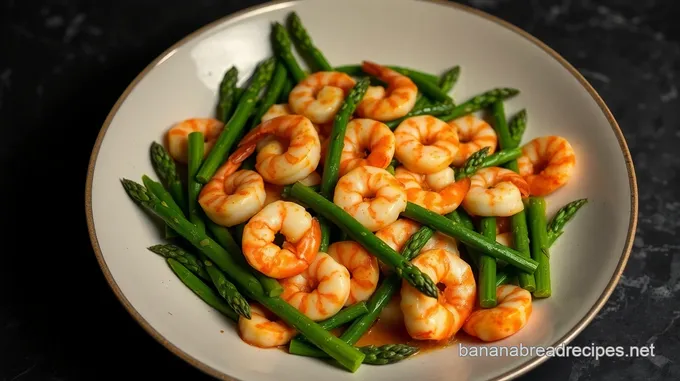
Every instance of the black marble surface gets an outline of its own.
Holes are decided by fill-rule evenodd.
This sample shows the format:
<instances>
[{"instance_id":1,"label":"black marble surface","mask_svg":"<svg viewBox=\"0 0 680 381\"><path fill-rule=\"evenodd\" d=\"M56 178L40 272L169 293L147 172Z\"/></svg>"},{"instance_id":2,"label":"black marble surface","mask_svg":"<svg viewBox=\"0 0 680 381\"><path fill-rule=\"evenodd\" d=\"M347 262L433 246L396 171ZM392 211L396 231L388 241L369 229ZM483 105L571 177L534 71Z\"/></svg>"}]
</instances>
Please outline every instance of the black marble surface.
<instances>
[{"instance_id":1,"label":"black marble surface","mask_svg":"<svg viewBox=\"0 0 680 381\"><path fill-rule=\"evenodd\" d=\"M0 265L0 377L1 381L126 379L133 375L163 379L208 379L203 374L181 361L147 335L126 312L109 289L97 265L86 231L83 204L86 169L92 144L110 108L134 76L168 46L200 26L259 1L211 0L179 1L87 0L3 0L0 4L0 156L3 165L2 254ZM538 37L564 56L587 77L607 102L622 128L635 160L640 192L640 216L634 250L620 284L596 319L573 341L573 345L655 345L655 356L646 358L555 358L546 362L521 379L530 380L680 380L680 239L676 234L680 225L680 155L680 124L678 90L680 83L680 3L676 0L526 0L468 0L468 4L508 20Z\"/></svg>"}]
</instances>

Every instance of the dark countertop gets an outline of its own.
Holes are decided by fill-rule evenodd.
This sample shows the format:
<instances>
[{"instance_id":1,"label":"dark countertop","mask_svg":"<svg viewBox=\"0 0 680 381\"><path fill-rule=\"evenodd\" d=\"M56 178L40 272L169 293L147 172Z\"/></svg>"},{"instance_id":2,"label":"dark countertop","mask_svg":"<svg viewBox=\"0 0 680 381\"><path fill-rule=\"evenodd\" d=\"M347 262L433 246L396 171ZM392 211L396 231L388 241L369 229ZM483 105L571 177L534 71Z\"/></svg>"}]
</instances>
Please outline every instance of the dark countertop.
<instances>
[{"instance_id":1,"label":"dark countertop","mask_svg":"<svg viewBox=\"0 0 680 381\"><path fill-rule=\"evenodd\" d=\"M53 0L31 1L3 0L0 8L0 117L4 191L3 255L0 270L0 375L1 381L127 379L132 373L157 379L208 379L155 342L132 320L106 284L91 249L83 212L83 191L89 155L98 130L115 101L135 75L168 46L204 24L258 1L212 0L180 1L83 1ZM676 234L680 225L680 155L680 120L678 92L680 85L680 2L673 0L630 1L626 0L468 0L469 4L514 23L553 47L585 75L609 105L622 128L634 158L640 190L639 224L633 252L619 285L596 319L571 344L575 345L655 345L655 358L553 358L521 379L530 380L675 380L680 379L680 239Z\"/></svg>"}]
</instances>

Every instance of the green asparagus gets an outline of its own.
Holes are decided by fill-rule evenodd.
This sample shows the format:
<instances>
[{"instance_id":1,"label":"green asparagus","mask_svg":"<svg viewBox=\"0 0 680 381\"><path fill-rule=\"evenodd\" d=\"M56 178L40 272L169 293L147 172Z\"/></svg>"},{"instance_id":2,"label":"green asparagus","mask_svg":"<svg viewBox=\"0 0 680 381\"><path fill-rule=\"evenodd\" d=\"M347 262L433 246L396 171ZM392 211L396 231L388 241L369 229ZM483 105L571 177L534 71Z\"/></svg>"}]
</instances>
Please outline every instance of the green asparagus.
<instances>
[{"instance_id":1,"label":"green asparagus","mask_svg":"<svg viewBox=\"0 0 680 381\"><path fill-rule=\"evenodd\" d=\"M347 369L354 373L365 358L365 354L326 331L292 306L280 298L266 296L262 287L256 278L245 268L234 260L228 252L174 209L167 206L140 184L127 179L120 180L126 192L137 204L161 218L183 237L187 240L205 255L230 277L246 295L262 305L305 336L310 341L332 357Z\"/></svg>"},{"instance_id":2,"label":"green asparagus","mask_svg":"<svg viewBox=\"0 0 680 381\"><path fill-rule=\"evenodd\" d=\"M238 78L238 69L233 66L226 71L220 84L219 97L217 108L217 118L224 123L226 123L232 112L237 101L236 86Z\"/></svg>"},{"instance_id":3,"label":"green asparagus","mask_svg":"<svg viewBox=\"0 0 680 381\"><path fill-rule=\"evenodd\" d=\"M513 244L515 248L523 257L527 258L531 257L528 232L526 218L526 212L523 210L510 217L510 223L513 234ZM494 125L498 138L500 149L504 150L517 148L518 142L513 139L510 133L506 120L503 101L499 100L492 104L492 113L494 121ZM517 275L521 287L532 293L536 288L536 282L535 275L524 273L518 273ZM505 164L506 168L519 173L518 165L516 160L512 160Z\"/></svg>"},{"instance_id":4,"label":"green asparagus","mask_svg":"<svg viewBox=\"0 0 680 381\"><path fill-rule=\"evenodd\" d=\"M468 229L458 224L453 223L445 217L428 210L408 201L406 209L402 214L404 217L412 219L422 224L427 225L435 230L452 237L467 245L477 249L480 253L494 257L498 260L502 260L521 271L529 273L533 273L538 265L535 261L530 258L525 258L518 252L483 236L473 230Z\"/></svg>"},{"instance_id":5,"label":"green asparagus","mask_svg":"<svg viewBox=\"0 0 680 381\"><path fill-rule=\"evenodd\" d=\"M460 66L454 66L443 73L440 77L438 83L439 87L442 92L446 93L450 92L457 82L460 75Z\"/></svg>"},{"instance_id":6,"label":"green asparagus","mask_svg":"<svg viewBox=\"0 0 680 381\"><path fill-rule=\"evenodd\" d=\"M510 149L504 149L496 152L484 158L480 168L484 168L504 165L509 162L518 158L521 156L522 150L521 148L514 148Z\"/></svg>"},{"instance_id":7,"label":"green asparagus","mask_svg":"<svg viewBox=\"0 0 680 381\"><path fill-rule=\"evenodd\" d=\"M197 277L177 260L173 258L167 258L166 260L172 270L183 283L207 304L214 308L233 321L238 321L238 314L217 294L207 285Z\"/></svg>"},{"instance_id":8,"label":"green asparagus","mask_svg":"<svg viewBox=\"0 0 680 381\"><path fill-rule=\"evenodd\" d=\"M286 81L288 77L288 73L284 64L279 60L276 64L274 72L267 88L266 92L261 101L252 119L250 129L254 129L261 121L262 117L278 99L284 87Z\"/></svg>"},{"instance_id":9,"label":"green asparagus","mask_svg":"<svg viewBox=\"0 0 680 381\"><path fill-rule=\"evenodd\" d=\"M497 303L496 294L496 259L487 255L482 254L479 259L479 281L478 293L479 303L482 308L491 308L495 307ZM485 217L481 219L480 227L481 234L488 239L496 241L496 217Z\"/></svg>"},{"instance_id":10,"label":"green asparagus","mask_svg":"<svg viewBox=\"0 0 680 381\"><path fill-rule=\"evenodd\" d=\"M216 268L208 259L203 261L206 270L209 274L212 281L219 293L227 303L237 314L251 320L250 306L245 298L241 294L233 283L228 280L221 271Z\"/></svg>"},{"instance_id":11,"label":"green asparagus","mask_svg":"<svg viewBox=\"0 0 680 381\"><path fill-rule=\"evenodd\" d=\"M364 364L383 365L391 364L402 360L413 355L419 351L418 347L411 346L404 344L387 344L385 345L379 346L369 345L358 348L366 355L363 362Z\"/></svg>"},{"instance_id":12,"label":"green asparagus","mask_svg":"<svg viewBox=\"0 0 680 381\"><path fill-rule=\"evenodd\" d=\"M340 327L347 323L354 320L368 312L367 303L362 301L354 304L340 311L335 315L318 323L323 329L330 330ZM298 335L290 341L290 345L295 345L293 341L300 341L310 344L303 335Z\"/></svg>"},{"instance_id":13,"label":"green asparagus","mask_svg":"<svg viewBox=\"0 0 680 381\"><path fill-rule=\"evenodd\" d=\"M391 65L387 65L387 67L404 75L408 76L412 74L416 74L423 79L428 81L435 85L439 84L439 77L433 74L430 74L408 68L397 66ZM361 65L344 65L340 66L335 66L334 71L342 72L347 74L351 76L362 76L366 74L363 70Z\"/></svg>"},{"instance_id":14,"label":"green asparagus","mask_svg":"<svg viewBox=\"0 0 680 381\"><path fill-rule=\"evenodd\" d=\"M198 202L198 198L202 185L196 181L196 175L202 163L204 155L204 135L199 131L191 132L188 136L188 200L189 218L191 222L201 229L205 230L205 225L201 208Z\"/></svg>"},{"instance_id":15,"label":"green asparagus","mask_svg":"<svg viewBox=\"0 0 680 381\"><path fill-rule=\"evenodd\" d=\"M545 200L541 197L530 196L528 203L528 216L531 250L532 257L538 264L535 274L536 289L533 293L534 297L539 298L546 298L551 296L551 282L549 256L549 243L547 237L546 208Z\"/></svg>"},{"instance_id":16,"label":"green asparagus","mask_svg":"<svg viewBox=\"0 0 680 381\"><path fill-rule=\"evenodd\" d=\"M270 80L275 67L275 59L272 57L261 62L256 69L251 81L239 101L235 111L227 123L228 127L223 130L202 165L195 179L202 184L206 184L225 160L236 140L240 135L243 128L249 118L255 106L255 101L261 91L267 84Z\"/></svg>"},{"instance_id":17,"label":"green asparagus","mask_svg":"<svg viewBox=\"0 0 680 381\"><path fill-rule=\"evenodd\" d=\"M484 161L487 157L490 147L487 146L477 151L470 156L466 161L461 169L456 173L455 177L456 181L460 180L466 177L469 177L473 175L484 165Z\"/></svg>"},{"instance_id":18,"label":"green asparagus","mask_svg":"<svg viewBox=\"0 0 680 381\"><path fill-rule=\"evenodd\" d=\"M511 138L514 142L515 146L518 147L521 143L523 135L527 125L527 113L525 109L523 109L516 114L510 121L508 125L509 133Z\"/></svg>"},{"instance_id":19,"label":"green asparagus","mask_svg":"<svg viewBox=\"0 0 680 381\"><path fill-rule=\"evenodd\" d=\"M453 111L449 114L438 118L447 122L491 106L494 102L507 99L519 94L519 90L512 88L497 88L476 96L469 100L455 107Z\"/></svg>"},{"instance_id":20,"label":"green asparagus","mask_svg":"<svg viewBox=\"0 0 680 381\"><path fill-rule=\"evenodd\" d=\"M273 40L274 50L279 58L285 63L289 73L292 77L294 83L298 83L308 76L297 61L293 54L290 37L285 27L279 23L276 22L272 24Z\"/></svg>"},{"instance_id":21,"label":"green asparagus","mask_svg":"<svg viewBox=\"0 0 680 381\"><path fill-rule=\"evenodd\" d=\"M399 126L399 124L410 117L424 115L439 116L447 114L454 110L454 105L451 103L438 103L430 105L425 105L421 107L417 108L415 107L408 113L403 117L384 123L393 130Z\"/></svg>"},{"instance_id":22,"label":"green asparagus","mask_svg":"<svg viewBox=\"0 0 680 381\"><path fill-rule=\"evenodd\" d=\"M309 57L313 64L312 66L318 71L333 71L332 67L321 51L315 46L308 32L296 12L292 12L289 19L293 37L296 42L298 42L300 49L303 53Z\"/></svg>"},{"instance_id":23,"label":"green asparagus","mask_svg":"<svg viewBox=\"0 0 680 381\"><path fill-rule=\"evenodd\" d=\"M580 208L587 203L588 200L584 198L573 201L562 207L555 215L548 225L547 230L548 246L552 246L557 239L562 235L564 227L575 215Z\"/></svg>"},{"instance_id":24,"label":"green asparagus","mask_svg":"<svg viewBox=\"0 0 680 381\"><path fill-rule=\"evenodd\" d=\"M204 280L210 282L211 279L202 262L193 254L181 247L173 244L159 244L148 247L150 251L166 258L172 258L180 263L189 270Z\"/></svg>"},{"instance_id":25,"label":"green asparagus","mask_svg":"<svg viewBox=\"0 0 680 381\"><path fill-rule=\"evenodd\" d=\"M288 103L289 101L289 95L292 90L294 86L293 80L290 77L290 75L287 70L287 75L286 80L285 80L278 98L277 99L277 103Z\"/></svg>"},{"instance_id":26,"label":"green asparagus","mask_svg":"<svg viewBox=\"0 0 680 381\"><path fill-rule=\"evenodd\" d=\"M155 171L170 194L185 215L188 213L188 206L186 200L185 191L176 168L176 165L174 160L163 146L156 142L152 142L150 149L151 160Z\"/></svg>"},{"instance_id":27,"label":"green asparagus","mask_svg":"<svg viewBox=\"0 0 680 381\"><path fill-rule=\"evenodd\" d=\"M346 232L348 236L356 241L385 264L396 270L397 274L418 290L428 296L437 298L438 292L436 286L430 278L396 252L388 245L378 238L344 210L309 188L298 182L291 186L289 194L294 198L302 202Z\"/></svg>"}]
</instances>

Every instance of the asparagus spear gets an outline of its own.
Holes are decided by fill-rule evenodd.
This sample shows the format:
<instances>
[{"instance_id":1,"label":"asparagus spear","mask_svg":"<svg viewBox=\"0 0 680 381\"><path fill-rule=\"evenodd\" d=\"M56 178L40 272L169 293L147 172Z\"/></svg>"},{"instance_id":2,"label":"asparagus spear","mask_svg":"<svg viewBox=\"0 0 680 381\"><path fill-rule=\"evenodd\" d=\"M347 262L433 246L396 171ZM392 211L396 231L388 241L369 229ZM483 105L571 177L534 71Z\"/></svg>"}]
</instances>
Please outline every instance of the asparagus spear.
<instances>
[{"instance_id":1,"label":"asparagus spear","mask_svg":"<svg viewBox=\"0 0 680 381\"><path fill-rule=\"evenodd\" d=\"M457 172L455 176L456 182L466 177L470 177L480 169L484 163L484 161L487 157L490 147L484 147L477 151L470 156L466 161L460 171Z\"/></svg>"},{"instance_id":2,"label":"asparagus spear","mask_svg":"<svg viewBox=\"0 0 680 381\"><path fill-rule=\"evenodd\" d=\"M287 70L287 75L278 98L277 99L277 103L288 103L288 101L289 95L292 90L294 86L293 82L289 75Z\"/></svg>"},{"instance_id":3,"label":"asparagus spear","mask_svg":"<svg viewBox=\"0 0 680 381\"><path fill-rule=\"evenodd\" d=\"M439 116L448 114L454 110L454 105L449 102L447 103L438 103L430 105L424 105L420 107L415 107L408 113L403 117L385 123L389 128L393 130L398 127L400 123L409 118L415 116L426 115Z\"/></svg>"},{"instance_id":4,"label":"asparagus spear","mask_svg":"<svg viewBox=\"0 0 680 381\"><path fill-rule=\"evenodd\" d=\"M440 90L447 94L455 85L460 75L460 66L454 66L448 70L443 73L438 82Z\"/></svg>"},{"instance_id":5,"label":"asparagus spear","mask_svg":"<svg viewBox=\"0 0 680 381\"><path fill-rule=\"evenodd\" d=\"M199 131L191 132L188 136L188 198L189 218L191 222L201 229L205 231L205 224L201 213L201 209L198 202L198 198L202 185L196 181L196 175L202 163L204 155L204 135Z\"/></svg>"},{"instance_id":6,"label":"asparagus spear","mask_svg":"<svg viewBox=\"0 0 680 381\"><path fill-rule=\"evenodd\" d=\"M549 246L552 246L557 239L562 235L564 227L574 216L581 207L586 204L588 200L584 198L573 201L562 207L553 218L548 225L547 230L547 235Z\"/></svg>"},{"instance_id":7,"label":"asparagus spear","mask_svg":"<svg viewBox=\"0 0 680 381\"><path fill-rule=\"evenodd\" d=\"M533 293L534 297L541 298L546 298L551 296L551 285L549 255L549 243L547 237L547 233L546 212L545 208L546 204L543 197L529 197L528 208L528 219L530 226L529 230L531 235L530 241L531 245L531 253L532 257L538 264L535 274L536 287Z\"/></svg>"},{"instance_id":8,"label":"asparagus spear","mask_svg":"<svg viewBox=\"0 0 680 381\"><path fill-rule=\"evenodd\" d=\"M270 81L266 92L259 105L259 106L252 119L250 129L255 128L261 121L262 117L277 100L284 88L284 86L288 77L288 73L284 64L279 59L276 63L274 72Z\"/></svg>"},{"instance_id":9,"label":"asparagus spear","mask_svg":"<svg viewBox=\"0 0 680 381\"><path fill-rule=\"evenodd\" d=\"M476 96L469 100L455 107L451 113L447 115L438 118L447 122L469 114L490 106L497 101L508 99L518 94L519 90L512 88L496 88Z\"/></svg>"},{"instance_id":10,"label":"asparagus spear","mask_svg":"<svg viewBox=\"0 0 680 381\"><path fill-rule=\"evenodd\" d=\"M156 142L153 142L150 147L150 154L153 167L158 176L175 201L180 207L183 213L187 213L187 206L186 197L184 191L185 189L182 184L179 175L177 171L175 162L166 149L160 144Z\"/></svg>"},{"instance_id":11,"label":"asparagus spear","mask_svg":"<svg viewBox=\"0 0 680 381\"><path fill-rule=\"evenodd\" d=\"M430 228L426 226L421 226L418 231L411 235L405 244L402 249L402 256L410 260L416 257L427 242L431 239L435 232L435 231Z\"/></svg>"},{"instance_id":12,"label":"asparagus spear","mask_svg":"<svg viewBox=\"0 0 680 381\"><path fill-rule=\"evenodd\" d=\"M352 372L356 371L365 357L363 353L331 334L279 297L269 297L265 295L262 287L256 278L245 268L234 260L228 252L174 209L167 206L140 184L124 178L122 184L130 198L139 205L162 219L220 268L249 297L262 305L305 336L314 344L332 357L346 368Z\"/></svg>"},{"instance_id":13,"label":"asparagus spear","mask_svg":"<svg viewBox=\"0 0 680 381\"><path fill-rule=\"evenodd\" d=\"M208 229L218 243L234 256L234 259L238 260L243 266L249 268L254 275L258 280L262 286L266 295L273 297L278 296L283 292L283 288L278 281L263 274L249 266L239 246L236 242L227 228L216 224L207 218L206 223Z\"/></svg>"},{"instance_id":14,"label":"asparagus spear","mask_svg":"<svg viewBox=\"0 0 680 381\"><path fill-rule=\"evenodd\" d=\"M237 100L236 93L236 85L238 78L238 69L233 66L226 71L220 84L219 97L217 108L217 118L224 123L226 123L232 112Z\"/></svg>"},{"instance_id":15,"label":"asparagus spear","mask_svg":"<svg viewBox=\"0 0 680 381\"><path fill-rule=\"evenodd\" d=\"M329 330L340 327L345 324L367 313L368 309L366 303L362 301L343 309L333 316L317 323L324 329ZM300 341L310 344L303 335L298 335L292 339L290 344L293 345L292 341Z\"/></svg>"},{"instance_id":16,"label":"asparagus spear","mask_svg":"<svg viewBox=\"0 0 680 381\"><path fill-rule=\"evenodd\" d=\"M203 264L196 256L179 246L171 244L159 244L147 248L148 250L166 258L171 258L179 262L190 271L206 281L212 281L208 273L207 273Z\"/></svg>"},{"instance_id":17,"label":"asparagus spear","mask_svg":"<svg viewBox=\"0 0 680 381\"><path fill-rule=\"evenodd\" d=\"M472 231L475 228L471 218L469 216L461 207L446 215L446 218L450 220L454 223L464 227L465 228ZM470 246L464 243L465 248L467 249L467 253L471 260L473 269L479 269L480 265L480 259L481 255L477 250Z\"/></svg>"},{"instance_id":18,"label":"asparagus spear","mask_svg":"<svg viewBox=\"0 0 680 381\"><path fill-rule=\"evenodd\" d=\"M321 51L315 46L308 32L296 12L292 12L289 19L293 37L298 42L302 52L308 55L314 66L318 71L333 71L332 67Z\"/></svg>"},{"instance_id":19,"label":"asparagus spear","mask_svg":"<svg viewBox=\"0 0 680 381\"><path fill-rule=\"evenodd\" d=\"M346 232L348 236L356 241L385 264L395 269L398 274L416 289L428 296L436 298L438 294L436 286L430 277L423 273L416 267L402 257L383 241L378 238L344 210L307 187L298 182L291 186L289 194L294 198L302 202Z\"/></svg>"},{"instance_id":20,"label":"asparagus spear","mask_svg":"<svg viewBox=\"0 0 680 381\"><path fill-rule=\"evenodd\" d=\"M510 121L508 125L509 132L510 136L514 142L516 148L520 145L524 131L526 130L527 120L527 113L525 109L523 109L516 114Z\"/></svg>"},{"instance_id":21,"label":"asparagus spear","mask_svg":"<svg viewBox=\"0 0 680 381\"><path fill-rule=\"evenodd\" d=\"M509 162L518 158L522 153L522 149L518 147L517 148L507 149L503 149L485 157L482 162L480 168L484 168L504 165Z\"/></svg>"},{"instance_id":22,"label":"asparagus spear","mask_svg":"<svg viewBox=\"0 0 680 381\"><path fill-rule=\"evenodd\" d=\"M199 182L203 184L207 183L222 163L236 141L249 117L250 117L255 105L255 101L260 92L270 80L274 69L275 59L272 57L265 60L259 64L253 75L252 80L244 92L239 101L235 111L227 123L228 127L223 130L208 155L195 178Z\"/></svg>"},{"instance_id":23,"label":"asparagus spear","mask_svg":"<svg viewBox=\"0 0 680 381\"><path fill-rule=\"evenodd\" d=\"M304 79L307 75L306 74L297 61L292 53L290 37L285 27L279 23L276 22L272 24L273 39L274 39L273 43L274 49L277 55L285 64L289 72L293 79L294 83L298 83Z\"/></svg>"},{"instance_id":24,"label":"asparagus spear","mask_svg":"<svg viewBox=\"0 0 680 381\"><path fill-rule=\"evenodd\" d=\"M529 238L526 219L526 212L523 210L510 217L510 221L515 249L525 258L531 258L529 243ZM492 113L495 121L494 126L497 133L500 149L512 149L517 148L518 143L512 138L506 121L503 101L499 100L492 104ZM518 278L520 286L530 292L536 290L536 281L534 275L525 273L518 273ZM513 160L504 165L509 169L519 173L519 168L516 160Z\"/></svg>"},{"instance_id":25,"label":"asparagus spear","mask_svg":"<svg viewBox=\"0 0 680 381\"><path fill-rule=\"evenodd\" d=\"M434 81L430 81L427 76L422 73L409 70L398 69L397 71L407 76L416 84L418 91L434 101L453 104L453 100L443 91L442 91L438 85L439 80Z\"/></svg>"},{"instance_id":26,"label":"asparagus spear","mask_svg":"<svg viewBox=\"0 0 680 381\"><path fill-rule=\"evenodd\" d=\"M237 314L251 320L250 306L245 298L243 297L234 284L227 280L223 273L219 270L208 260L204 260L204 265L212 281L219 293L227 303Z\"/></svg>"},{"instance_id":27,"label":"asparagus spear","mask_svg":"<svg viewBox=\"0 0 680 381\"><path fill-rule=\"evenodd\" d=\"M418 352L420 348L402 344L388 344L381 346L370 345L357 348L366 355L363 361L364 364L377 365L383 365L392 364L402 360ZM327 357L324 353L313 347L306 345L302 342L291 342L289 348L289 354L311 357L317 357L322 358Z\"/></svg>"},{"instance_id":28,"label":"asparagus spear","mask_svg":"<svg viewBox=\"0 0 680 381\"><path fill-rule=\"evenodd\" d=\"M395 168L391 165L389 165L386 169L390 174L394 175L395 173Z\"/></svg>"},{"instance_id":29,"label":"asparagus spear","mask_svg":"<svg viewBox=\"0 0 680 381\"><path fill-rule=\"evenodd\" d=\"M172 270L185 285L207 304L214 308L229 318L234 321L238 321L238 314L218 295L208 286L178 261L174 258L167 258L166 260Z\"/></svg>"},{"instance_id":30,"label":"asparagus spear","mask_svg":"<svg viewBox=\"0 0 680 381\"><path fill-rule=\"evenodd\" d=\"M479 290L478 294L480 306L483 308L490 308L495 307L497 303L496 296L496 259L487 255L482 254L479 259ZM486 217L481 219L481 234L488 239L496 241L496 217Z\"/></svg>"},{"instance_id":31,"label":"asparagus spear","mask_svg":"<svg viewBox=\"0 0 680 381\"><path fill-rule=\"evenodd\" d=\"M526 258L516 251L500 244L493 240L484 237L478 233L457 224L453 224L445 217L428 210L408 201L406 209L402 214L404 217L412 219L422 224L427 225L436 230L457 239L461 242L476 249L481 253L504 261L510 265L524 272L533 273L536 269L538 265L535 261L530 258Z\"/></svg>"}]
</instances>

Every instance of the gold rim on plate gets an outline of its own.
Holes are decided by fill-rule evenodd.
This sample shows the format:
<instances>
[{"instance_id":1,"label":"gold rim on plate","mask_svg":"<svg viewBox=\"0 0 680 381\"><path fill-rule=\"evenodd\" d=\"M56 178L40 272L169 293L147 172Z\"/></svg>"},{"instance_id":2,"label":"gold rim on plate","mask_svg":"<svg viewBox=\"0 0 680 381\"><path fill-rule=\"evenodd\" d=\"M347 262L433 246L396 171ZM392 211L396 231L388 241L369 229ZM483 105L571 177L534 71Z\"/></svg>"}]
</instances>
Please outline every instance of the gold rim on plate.
<instances>
[{"instance_id":1,"label":"gold rim on plate","mask_svg":"<svg viewBox=\"0 0 680 381\"><path fill-rule=\"evenodd\" d=\"M265 13L274 8L284 7L296 2L291 0L277 0L247 8L214 21L189 34L162 53L141 72L134 79L118 99L105 120L95 142L88 167L85 194L85 207L88 230L93 249L106 280L116 296L128 312L147 333L174 354L201 371L218 379L230 381L240 381L209 366L185 352L170 342L151 326L134 308L123 294L111 274L101 252L94 226L92 210L92 186L94 169L101 144L111 122L121 105L139 82L171 53L195 37L218 25L247 15ZM445 0L418 0L451 7L476 15L501 26L528 40L540 48L557 61L576 78L592 97L606 117L617 139L623 154L628 174L631 194L631 213L625 246L615 272L598 300L581 321L553 345L555 347L568 344L590 323L609 298L620 278L630 255L637 225L638 211L638 190L632 158L623 134L614 117L599 94L575 68L554 50L527 32L508 22L482 11L462 4L449 2ZM510 380L528 372L544 362L548 357L535 357L497 377L492 381L501 381Z\"/></svg>"}]
</instances>

